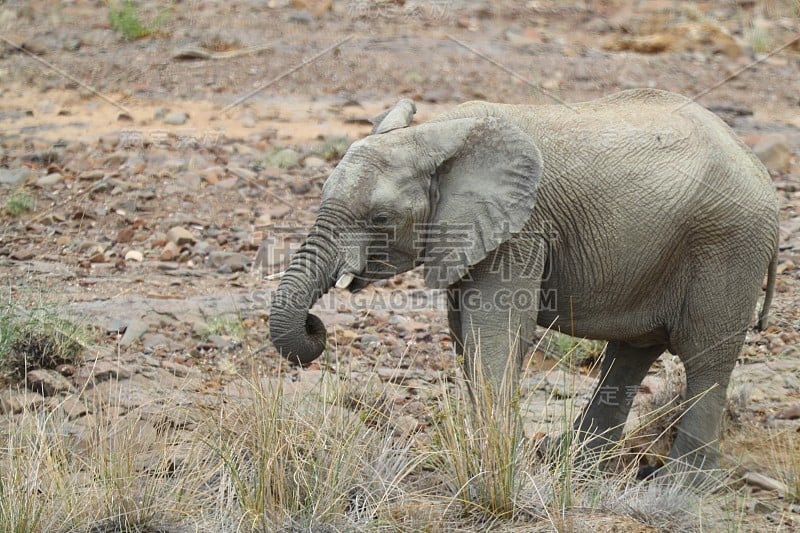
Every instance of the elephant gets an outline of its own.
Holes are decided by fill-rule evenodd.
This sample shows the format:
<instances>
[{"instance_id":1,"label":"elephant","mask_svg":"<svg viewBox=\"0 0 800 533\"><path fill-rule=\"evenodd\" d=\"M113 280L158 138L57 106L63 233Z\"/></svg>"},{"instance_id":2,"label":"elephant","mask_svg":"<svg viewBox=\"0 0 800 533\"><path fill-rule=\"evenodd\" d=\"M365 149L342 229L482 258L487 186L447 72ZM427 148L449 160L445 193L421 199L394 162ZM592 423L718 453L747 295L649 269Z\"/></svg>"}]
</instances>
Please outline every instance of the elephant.
<instances>
[{"instance_id":1,"label":"elephant","mask_svg":"<svg viewBox=\"0 0 800 533\"><path fill-rule=\"evenodd\" d=\"M674 473L719 469L719 434L728 383L749 326L763 328L774 290L779 235L777 196L766 168L722 120L689 98L661 90L634 89L575 104L516 105L475 101L461 104L420 125L411 125L416 107L406 98L381 116L371 134L353 143L324 184L318 215L305 241L292 258L272 298L269 335L280 354L303 365L319 357L325 346L326 326L308 310L332 287L356 292L372 282L423 265L426 286L447 291L447 320L467 377L480 372L497 385L510 367L516 377L537 325L562 329L577 337L607 341L596 392L573 427L592 450L619 440L633 400L632 395L654 362L665 350L679 357L685 368L687 397L691 399L666 462ZM766 274L763 309L754 316Z\"/></svg>"}]
</instances>

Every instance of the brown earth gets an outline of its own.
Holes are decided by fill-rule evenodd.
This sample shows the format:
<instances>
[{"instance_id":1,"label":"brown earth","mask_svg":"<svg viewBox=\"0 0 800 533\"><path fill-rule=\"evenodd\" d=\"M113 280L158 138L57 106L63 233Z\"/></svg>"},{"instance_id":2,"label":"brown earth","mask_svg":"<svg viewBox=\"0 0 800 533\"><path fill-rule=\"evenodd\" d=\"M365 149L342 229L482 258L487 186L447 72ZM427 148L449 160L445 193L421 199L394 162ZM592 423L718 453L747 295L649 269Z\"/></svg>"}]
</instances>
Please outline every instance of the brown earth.
<instances>
[{"instance_id":1,"label":"brown earth","mask_svg":"<svg viewBox=\"0 0 800 533\"><path fill-rule=\"evenodd\" d=\"M26 394L11 383L0 396L0 412L10 416L27 402L47 404L42 396L63 397L108 378L132 382L131 409L177 389L202 394L229 390L246 367L266 372L284 371L298 381L311 380L329 361L301 370L281 360L268 341L269 298L277 283L262 276L280 271L314 218L321 186L349 142L370 132L368 119L404 96L417 100L417 123L469 98L518 103L577 102L633 87L654 87L693 96L728 122L769 165L781 203L781 247L777 288L769 330L749 334L730 392L737 399L723 445L729 465L777 476L767 450L752 445L751 434L799 431L800 379L800 200L800 23L789 2L556 2L292 2L284 1L139 3L144 19L165 15L155 33L128 41L109 25L108 7L104 2L78 0L57 4L39 1L0 5L0 199L23 193L36 199L33 211L16 216L1 214L0 257L4 297L22 308L42 302L96 329L84 366L39 376ZM426 291L417 271L369 288L360 297L332 293L317 306L329 329L331 347L357 382L375 374L395 386L398 409L423 428L430 409L418 388L456 370L440 297ZM542 377L552 365L541 357L559 348L543 341L526 388L530 425L549 422L538 409L568 372ZM665 382L662 364L641 396L655 393ZM587 377L577 397L585 399L592 386Z\"/></svg>"}]
</instances>

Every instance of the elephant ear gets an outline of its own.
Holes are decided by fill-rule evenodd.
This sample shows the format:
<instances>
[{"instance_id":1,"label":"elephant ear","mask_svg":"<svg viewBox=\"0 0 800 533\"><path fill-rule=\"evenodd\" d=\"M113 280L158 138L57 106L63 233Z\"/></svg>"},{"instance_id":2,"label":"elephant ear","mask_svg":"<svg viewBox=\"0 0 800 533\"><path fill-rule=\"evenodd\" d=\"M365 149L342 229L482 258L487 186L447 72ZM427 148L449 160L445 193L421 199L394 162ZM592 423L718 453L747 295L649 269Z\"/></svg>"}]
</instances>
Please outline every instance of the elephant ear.
<instances>
[{"instance_id":1,"label":"elephant ear","mask_svg":"<svg viewBox=\"0 0 800 533\"><path fill-rule=\"evenodd\" d=\"M445 288L462 279L471 267L484 259L515 233L520 231L533 214L542 167L541 154L532 137L508 121L495 117L478 117L427 123L416 128L415 137L421 152L431 154L431 160L422 160L423 171L431 172L431 192L432 211L430 220L423 230L425 276L426 284L433 288Z\"/></svg>"},{"instance_id":2,"label":"elephant ear","mask_svg":"<svg viewBox=\"0 0 800 533\"><path fill-rule=\"evenodd\" d=\"M416 110L415 103L409 99L405 98L400 100L391 108L372 119L373 127L371 134L382 134L396 129L408 127L411 123Z\"/></svg>"}]
</instances>

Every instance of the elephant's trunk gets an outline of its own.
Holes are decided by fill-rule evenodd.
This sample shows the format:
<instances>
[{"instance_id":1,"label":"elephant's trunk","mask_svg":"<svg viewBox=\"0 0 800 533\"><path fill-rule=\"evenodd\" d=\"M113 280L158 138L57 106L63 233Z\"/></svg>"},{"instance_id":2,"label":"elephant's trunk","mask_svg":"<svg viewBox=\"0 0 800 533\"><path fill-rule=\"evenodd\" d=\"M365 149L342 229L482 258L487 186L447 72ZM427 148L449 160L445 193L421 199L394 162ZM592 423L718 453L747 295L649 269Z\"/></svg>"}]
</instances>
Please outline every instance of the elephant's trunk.
<instances>
[{"instance_id":1,"label":"elephant's trunk","mask_svg":"<svg viewBox=\"0 0 800 533\"><path fill-rule=\"evenodd\" d=\"M324 349L326 342L326 329L322 321L316 316L308 312L315 302L333 286L342 262L336 242L337 233L347 222L341 209L322 207L313 228L306 241L294 255L272 299L270 319L270 336L277 350L287 359L305 365L318 358Z\"/></svg>"}]
</instances>

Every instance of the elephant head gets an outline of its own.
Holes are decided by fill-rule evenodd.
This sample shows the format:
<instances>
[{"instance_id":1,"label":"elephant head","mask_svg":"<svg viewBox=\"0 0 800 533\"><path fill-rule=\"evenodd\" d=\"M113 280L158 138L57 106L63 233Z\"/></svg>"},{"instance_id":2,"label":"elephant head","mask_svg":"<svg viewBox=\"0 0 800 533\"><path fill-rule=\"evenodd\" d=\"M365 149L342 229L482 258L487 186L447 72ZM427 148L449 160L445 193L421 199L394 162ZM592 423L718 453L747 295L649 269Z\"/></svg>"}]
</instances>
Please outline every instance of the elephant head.
<instances>
[{"instance_id":1,"label":"elephant head","mask_svg":"<svg viewBox=\"0 0 800 533\"><path fill-rule=\"evenodd\" d=\"M409 127L415 108L411 100L401 100L396 106L380 116L371 135L354 143L324 184L318 216L305 242L293 257L272 300L270 335L278 351L290 360L306 365L318 357L325 347L326 330L321 320L307 311L332 286L358 291L374 280L389 277L424 263L426 284L433 288L445 288L459 281L469 269L525 225L533 213L542 165L540 153L531 137L507 121L488 116L437 121Z\"/></svg>"}]
</instances>

